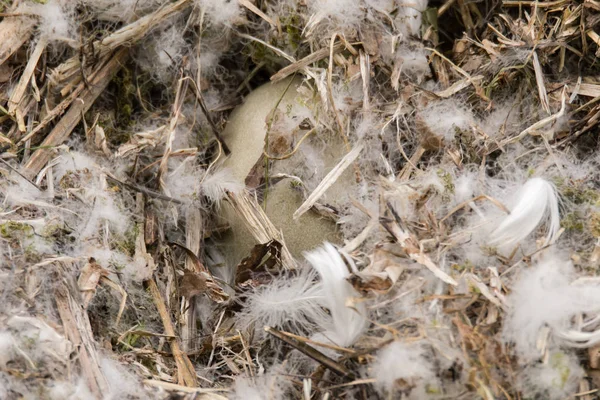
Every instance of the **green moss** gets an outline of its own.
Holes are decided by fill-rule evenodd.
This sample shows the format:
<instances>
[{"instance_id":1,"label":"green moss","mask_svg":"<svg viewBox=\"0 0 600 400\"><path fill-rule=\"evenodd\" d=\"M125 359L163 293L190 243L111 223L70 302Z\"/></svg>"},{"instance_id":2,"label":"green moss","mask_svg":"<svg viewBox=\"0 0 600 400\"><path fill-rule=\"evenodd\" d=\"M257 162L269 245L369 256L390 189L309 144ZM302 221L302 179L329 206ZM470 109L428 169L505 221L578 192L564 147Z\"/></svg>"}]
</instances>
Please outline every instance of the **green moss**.
<instances>
[{"instance_id":1,"label":"green moss","mask_svg":"<svg viewBox=\"0 0 600 400\"><path fill-rule=\"evenodd\" d=\"M6 239L11 239L18 240L31 237L34 235L34 230L30 225L23 223L12 221L0 224L0 236Z\"/></svg>"},{"instance_id":2,"label":"green moss","mask_svg":"<svg viewBox=\"0 0 600 400\"><path fill-rule=\"evenodd\" d=\"M563 389L570 376L570 369L566 362L564 353L556 352L558 353L553 353L550 357L549 363L552 368L558 372L559 376L558 378L553 379L552 383L557 387Z\"/></svg>"},{"instance_id":3,"label":"green moss","mask_svg":"<svg viewBox=\"0 0 600 400\"><path fill-rule=\"evenodd\" d=\"M600 199L600 196L598 192L592 189L586 188L580 189L573 187L567 187L560 193L566 198L572 201L576 204L597 204Z\"/></svg>"},{"instance_id":4,"label":"green moss","mask_svg":"<svg viewBox=\"0 0 600 400\"><path fill-rule=\"evenodd\" d=\"M64 232L62 228L59 224L54 224L50 223L50 224L45 225L42 231L42 236L46 237L55 236L60 234Z\"/></svg>"},{"instance_id":5,"label":"green moss","mask_svg":"<svg viewBox=\"0 0 600 400\"><path fill-rule=\"evenodd\" d=\"M455 192L455 187L451 174L446 171L442 169L438 169L436 172L439 178L440 177L444 183L445 193L448 194L454 194Z\"/></svg>"},{"instance_id":6,"label":"green moss","mask_svg":"<svg viewBox=\"0 0 600 400\"><path fill-rule=\"evenodd\" d=\"M79 172L70 170L72 171L67 171L60 181L59 186L63 189L67 190L68 189L75 189L81 187L81 178Z\"/></svg>"},{"instance_id":7,"label":"green moss","mask_svg":"<svg viewBox=\"0 0 600 400\"><path fill-rule=\"evenodd\" d=\"M136 93L136 88L133 82L131 70L124 68L112 79L116 85L116 120L118 128L126 128L132 125L133 103Z\"/></svg>"},{"instance_id":8,"label":"green moss","mask_svg":"<svg viewBox=\"0 0 600 400\"><path fill-rule=\"evenodd\" d=\"M564 199L578 205L587 204L596 205L600 205L600 192L590 188L584 187L584 183L580 182L567 182L563 179L559 178L554 180L554 182L558 190Z\"/></svg>"},{"instance_id":9,"label":"green moss","mask_svg":"<svg viewBox=\"0 0 600 400\"><path fill-rule=\"evenodd\" d=\"M107 109L106 104L93 107L88 112L86 118L93 120L97 114L101 115L98 122L105 132L107 140L111 145L117 146L126 142L131 138L131 129L136 120L135 115L143 109L147 109L151 103L159 106L165 99L157 98L157 94L163 90L157 90L159 86L152 80L148 74L143 73L139 73L131 66L125 66L112 79L108 90L113 94L114 104Z\"/></svg>"},{"instance_id":10,"label":"green moss","mask_svg":"<svg viewBox=\"0 0 600 400\"><path fill-rule=\"evenodd\" d=\"M442 393L439 387L428 384L426 384L425 387L427 393L430 394L434 395L438 395L442 394Z\"/></svg>"},{"instance_id":11,"label":"green moss","mask_svg":"<svg viewBox=\"0 0 600 400\"><path fill-rule=\"evenodd\" d=\"M433 28L434 32L438 32L439 28L438 23L438 9L434 7L427 7L422 13L422 21L421 34L425 34L429 27Z\"/></svg>"},{"instance_id":12,"label":"green moss","mask_svg":"<svg viewBox=\"0 0 600 400\"><path fill-rule=\"evenodd\" d=\"M43 258L39 251L32 245L34 244L29 244L31 245L26 246L24 250L25 261L31 264L35 264L41 262Z\"/></svg>"},{"instance_id":13,"label":"green moss","mask_svg":"<svg viewBox=\"0 0 600 400\"><path fill-rule=\"evenodd\" d=\"M473 270L474 267L470 260L466 260L463 264L452 264L451 267L454 270L458 272L469 271Z\"/></svg>"},{"instance_id":14,"label":"green moss","mask_svg":"<svg viewBox=\"0 0 600 400\"><path fill-rule=\"evenodd\" d=\"M470 284L469 287L471 293L477 294L481 294L481 290L477 287L474 285Z\"/></svg>"},{"instance_id":15,"label":"green moss","mask_svg":"<svg viewBox=\"0 0 600 400\"><path fill-rule=\"evenodd\" d=\"M565 230L570 231L580 232L584 232L585 226L583 219L578 216L576 212L572 212L565 215L561 221L561 225Z\"/></svg>"},{"instance_id":16,"label":"green moss","mask_svg":"<svg viewBox=\"0 0 600 400\"><path fill-rule=\"evenodd\" d=\"M600 238L600 213L592 213L589 218L588 221L588 227L590 231L591 234L596 238Z\"/></svg>"},{"instance_id":17,"label":"green moss","mask_svg":"<svg viewBox=\"0 0 600 400\"><path fill-rule=\"evenodd\" d=\"M127 333L120 344L122 351L129 351L132 349L130 348L135 348L138 343L140 338L141 338L141 335L133 333ZM138 329L143 330L143 325L138 327Z\"/></svg>"},{"instance_id":18,"label":"green moss","mask_svg":"<svg viewBox=\"0 0 600 400\"><path fill-rule=\"evenodd\" d=\"M120 243L120 247L127 255L133 256L135 252L136 243L136 239L139 233L139 228L137 224L133 224L133 227L127 230L124 235L123 239Z\"/></svg>"},{"instance_id":19,"label":"green moss","mask_svg":"<svg viewBox=\"0 0 600 400\"><path fill-rule=\"evenodd\" d=\"M246 46L244 50L244 56L251 59L255 65L262 65L265 70L275 72L281 68L282 64L282 57L263 44L255 41L251 41ZM280 47L281 46L272 40L270 44L276 47Z\"/></svg>"},{"instance_id":20,"label":"green moss","mask_svg":"<svg viewBox=\"0 0 600 400\"><path fill-rule=\"evenodd\" d=\"M455 133L454 140L457 146L461 148L461 152L463 156L463 163L468 164L477 164L481 163L481 156L477 150L477 140L471 131L467 130L463 130L455 126L454 129Z\"/></svg>"},{"instance_id":21,"label":"green moss","mask_svg":"<svg viewBox=\"0 0 600 400\"><path fill-rule=\"evenodd\" d=\"M286 15L281 19L281 23L285 30L287 34L287 38L290 45L294 50L297 50L301 43L302 39L302 30L299 28L303 25L300 16L297 14L289 14L291 15Z\"/></svg>"}]
</instances>

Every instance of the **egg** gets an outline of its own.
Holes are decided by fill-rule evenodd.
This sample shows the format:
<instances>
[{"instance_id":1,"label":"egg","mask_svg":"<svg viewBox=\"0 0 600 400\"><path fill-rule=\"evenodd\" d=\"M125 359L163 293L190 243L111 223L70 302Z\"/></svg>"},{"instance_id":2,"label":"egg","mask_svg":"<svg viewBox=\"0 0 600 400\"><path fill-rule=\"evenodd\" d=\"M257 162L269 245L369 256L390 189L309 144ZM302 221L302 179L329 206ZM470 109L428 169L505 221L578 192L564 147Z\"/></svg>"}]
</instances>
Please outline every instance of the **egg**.
<instances>
[{"instance_id":1,"label":"egg","mask_svg":"<svg viewBox=\"0 0 600 400\"><path fill-rule=\"evenodd\" d=\"M286 245L294 257L300 258L303 252L313 249L325 242L340 243L341 239L335 222L310 210L296 221L291 217L304 200L301 184L294 178L270 179L265 186L264 156L265 142L271 118L279 116L278 122L272 122L268 137L272 144L276 138L290 134L290 143L285 142L283 151L289 153L298 143L292 133L312 111L305 108L314 103L317 96L312 97L306 87L301 89L302 79L290 78L274 84L267 83L253 91L246 97L245 101L232 112L222 136L231 153L222 166L229 169L233 177L253 189L260 180L263 184L259 189L261 204L270 220L283 234ZM221 216L230 226L229 231L222 235L221 247L229 265L235 265L248 255L256 242L230 204L225 204L221 210ZM319 165L320 171L323 176L340 161L346 152L344 141L329 132L326 137L310 137L301 146L314 146L319 149L316 153L319 159L312 162ZM310 175L310 167L302 153L298 152L284 160L273 160L270 165L269 175L276 173L298 176ZM334 204L343 198L352 182L353 175L350 167L328 190L321 201ZM283 132L280 136L271 133L275 123L286 125L278 128ZM306 129L296 135L306 134Z\"/></svg>"}]
</instances>

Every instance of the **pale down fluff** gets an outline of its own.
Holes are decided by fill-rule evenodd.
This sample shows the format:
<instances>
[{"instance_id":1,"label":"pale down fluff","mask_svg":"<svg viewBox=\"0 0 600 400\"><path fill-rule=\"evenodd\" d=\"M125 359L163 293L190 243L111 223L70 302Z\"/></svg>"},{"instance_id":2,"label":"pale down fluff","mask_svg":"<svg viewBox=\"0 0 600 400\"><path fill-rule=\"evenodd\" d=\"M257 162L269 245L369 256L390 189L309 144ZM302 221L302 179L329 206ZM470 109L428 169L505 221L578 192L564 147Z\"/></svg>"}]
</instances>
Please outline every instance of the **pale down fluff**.
<instances>
[{"instance_id":1,"label":"pale down fluff","mask_svg":"<svg viewBox=\"0 0 600 400\"><path fill-rule=\"evenodd\" d=\"M584 377L585 373L579 361L575 355L558 351L549 354L548 359L541 363L526 367L518 377L524 395L533 398L541 398L549 400L571 398L570 396L577 392L580 380Z\"/></svg>"},{"instance_id":2,"label":"pale down fluff","mask_svg":"<svg viewBox=\"0 0 600 400\"><path fill-rule=\"evenodd\" d=\"M299 275L292 277L286 274L275 279L270 283L257 288L249 297L243 310L239 316L238 322L243 329L254 323L257 331L263 333L263 326L291 329L295 332L301 332L307 329L314 328L316 321L326 319L327 315L321 307L324 299L320 284L315 283L315 273L309 269L304 269Z\"/></svg>"},{"instance_id":3,"label":"pale down fluff","mask_svg":"<svg viewBox=\"0 0 600 400\"><path fill-rule=\"evenodd\" d=\"M239 318L240 326L247 327L254 322L258 331L262 331L262 326L288 327L295 331L306 330L317 333L312 337L315 341L331 343L343 347L352 345L366 328L365 309L362 304L348 305L358 294L346 280L350 273L342 257L333 245L326 243L322 246L304 255L320 276L320 281L315 280L314 272L310 269L305 270L295 277L285 275L277 278L272 282L258 289L250 295Z\"/></svg>"},{"instance_id":4,"label":"pale down fluff","mask_svg":"<svg viewBox=\"0 0 600 400\"><path fill-rule=\"evenodd\" d=\"M400 380L404 381L409 388L408 398L420 399L427 397L428 392L433 390L438 384L432 363L425 357L425 350L421 344L417 343L413 343L393 342L379 351L376 359L370 372L371 377L377 380L375 386L383 393L388 392L393 396L396 383Z\"/></svg>"},{"instance_id":5,"label":"pale down fluff","mask_svg":"<svg viewBox=\"0 0 600 400\"><path fill-rule=\"evenodd\" d=\"M359 337L366 327L365 310L364 305L357 303L350 307L346 303L359 296L347 279L351 274L343 258L333 245L325 242L323 246L303 255L320 275L324 299L323 304L330 312L330 318L318 322L323 330L316 340L323 339L343 347L352 345Z\"/></svg>"},{"instance_id":6,"label":"pale down fluff","mask_svg":"<svg viewBox=\"0 0 600 400\"><path fill-rule=\"evenodd\" d=\"M531 268L522 272L513 286L512 292L508 298L510 309L506 316L503 331L503 335L506 341L514 342L516 351L522 359L532 359L541 355L538 346L539 331L544 327L548 327L555 336L562 338L571 326L571 318L580 313L590 313L600 311L600 284L594 281L576 285L572 285L575 274L572 264L559 256L548 254L544 259Z\"/></svg>"},{"instance_id":7,"label":"pale down fluff","mask_svg":"<svg viewBox=\"0 0 600 400\"><path fill-rule=\"evenodd\" d=\"M541 178L532 178L527 181L515 195L510 208L510 213L501 221L499 225L490 235L488 243L495 246L508 246L517 244L531 234L541 223L546 222L547 228L544 246L553 242L557 235L560 227L559 202L556 190L553 184Z\"/></svg>"}]
</instances>

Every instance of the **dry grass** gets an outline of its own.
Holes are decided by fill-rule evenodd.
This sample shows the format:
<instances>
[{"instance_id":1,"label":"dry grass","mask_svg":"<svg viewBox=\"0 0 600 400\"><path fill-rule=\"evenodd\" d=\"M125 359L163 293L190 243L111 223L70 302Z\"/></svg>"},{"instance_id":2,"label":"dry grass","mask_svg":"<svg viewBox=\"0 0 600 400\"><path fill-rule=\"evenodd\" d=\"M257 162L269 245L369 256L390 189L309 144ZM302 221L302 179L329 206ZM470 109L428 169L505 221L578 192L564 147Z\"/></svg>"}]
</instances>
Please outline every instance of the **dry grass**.
<instances>
[{"instance_id":1,"label":"dry grass","mask_svg":"<svg viewBox=\"0 0 600 400\"><path fill-rule=\"evenodd\" d=\"M565 153L582 160L597 148L600 90L597 57L600 52L600 3L590 0L468 2L459 0L430 4L420 37L390 38L392 14L374 13L362 29L340 28L309 13L302 3L288 14L273 15L271 2L242 0L241 17L218 37L212 36L202 7L190 0L181 0L158 7L129 21L105 22L83 5L75 10L80 43L52 44L37 33L38 18L19 11L18 5L4 2L0 24L0 183L3 202L0 212L0 329L20 335L16 318L27 318L40 335L51 337L44 347L67 343L68 350L31 359L27 349L12 357L0 355L1 381L9 399L25 398L26 392L49 399L54 381L76 385L80 377L94 398L136 398L130 390L121 395L100 359L108 358L128 367L140 398L222 399L230 396L236 376L259 377L268 363L279 366L274 374L286 384L286 398L384 398L366 372L380 350L394 340L408 343L427 341L432 358L445 358L449 365L435 365L439 387L431 389L431 398L524 399L518 355L500 338L513 280L541 250L504 254L490 250L488 265L472 265L452 257L470 241L469 233L453 230L482 203L506 210L491 194L482 192L437 214L445 196L436 191L407 188L414 213L410 221L400 217L392 204L399 186L407 185L420 173L444 163L459 171L474 169L476 177L485 175L512 146L522 146L521 158L544 153L538 169L559 165L568 191L579 182L562 171L557 156ZM278 158L303 157L297 150L309 134L328 131L341 137L349 153L308 195L294 217L313 211L337 220L340 210L331 210L320 197L348 169L354 169L356 182L370 181L378 190L371 206L354 199L349 207L367 221L353 237L346 237L345 249L362 269L349 279L361 298L348 299L350 305L365 304L372 319L362 338L350 349L312 341L307 332L288 332L280 327L253 327L243 330L234 323L247 295L277 276L297 269L303 261L293 258L279 229L270 220L260 205L264 179L254 185L252 193L228 193L225 202L237 212L258 245L239 266L228 284L214 267L204 266L225 227L218 208L199 193L192 199L181 199L168 188L177 179L180 160L201 165L206 175L230 152L219 136L232 109L250 90L268 80L278 81L293 75L302 76L322 104L320 123ZM514 130L501 123L500 132L487 132L475 123L454 142L441 143L429 129L420 111L442 98L466 104L478 115L488 115L508 98L521 124ZM190 50L188 56L174 59L170 83L158 83L134 63L159 25L179 23ZM363 115L376 115L377 129L393 131L393 145L387 144L380 157L394 161L370 172L360 160L371 145L358 144L351 121ZM579 216L581 240L571 254L581 275L596 275L599 244L586 216ZM391 39L427 54L429 70L424 76L406 75L400 58L379 54ZM80 238L88 213L108 195L129 219L120 233L105 215L84 241ZM596 399L600 385L596 344L577 354L586 375L579 383L578 399ZM227 41L220 69L229 69L229 78L203 74L199 66L205 41ZM82 149L98 162L67 173L56 184L57 165L74 157L67 146ZM360 80L362 97L355 105L343 108L334 88ZM91 248L124 253L130 265L94 260ZM406 317L388 307L409 298L416 312ZM415 382L399 381L397 396L410 396ZM193 147L177 144L182 133L199 138ZM267 382L265 398L274 397L279 383ZM570 197L585 196L600 197L596 191L574 190ZM424 314L439 309L437 326ZM216 92L225 94L209 104L205 97ZM580 325L594 316L578 315ZM573 237L565 223L564 240ZM85 184L94 181L94 193Z\"/></svg>"}]
</instances>

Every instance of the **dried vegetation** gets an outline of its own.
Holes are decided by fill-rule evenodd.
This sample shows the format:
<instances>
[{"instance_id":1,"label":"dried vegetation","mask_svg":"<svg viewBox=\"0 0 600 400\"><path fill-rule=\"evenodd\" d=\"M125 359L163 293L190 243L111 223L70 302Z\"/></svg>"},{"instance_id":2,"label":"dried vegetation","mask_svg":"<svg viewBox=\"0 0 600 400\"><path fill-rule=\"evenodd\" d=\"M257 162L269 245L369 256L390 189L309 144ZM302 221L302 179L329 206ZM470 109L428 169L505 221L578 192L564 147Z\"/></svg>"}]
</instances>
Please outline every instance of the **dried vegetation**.
<instances>
[{"instance_id":1,"label":"dried vegetation","mask_svg":"<svg viewBox=\"0 0 600 400\"><path fill-rule=\"evenodd\" d=\"M600 394L600 200L598 144L600 109L600 3L593 0L524 1L324 0L42 0L0 2L0 399L164 399L395 398L418 399L596 399ZM281 108L279 100L262 123L266 134L262 153L243 183L230 175L223 162L234 163L241 153L231 152L222 135L232 111L251 91L268 82L285 82L286 90L298 91L302 100ZM308 250L304 258L291 253L294 228L312 215L335 225L337 242ZM274 193L291 193L301 198L285 228L272 221L268 203ZM243 242L252 244L237 260ZM235 226L245 226L247 231L229 232Z\"/></svg>"}]
</instances>

